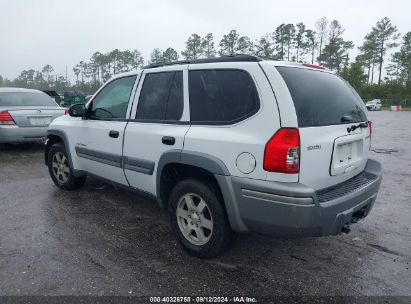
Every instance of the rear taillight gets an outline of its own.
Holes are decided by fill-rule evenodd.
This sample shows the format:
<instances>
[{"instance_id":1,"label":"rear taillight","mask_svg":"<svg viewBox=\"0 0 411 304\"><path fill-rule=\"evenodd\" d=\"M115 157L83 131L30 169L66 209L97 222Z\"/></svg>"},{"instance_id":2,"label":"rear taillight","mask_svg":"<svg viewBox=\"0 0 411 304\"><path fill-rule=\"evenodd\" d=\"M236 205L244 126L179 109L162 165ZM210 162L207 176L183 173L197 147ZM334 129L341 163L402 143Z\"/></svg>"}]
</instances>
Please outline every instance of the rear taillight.
<instances>
[{"instance_id":1,"label":"rear taillight","mask_svg":"<svg viewBox=\"0 0 411 304\"><path fill-rule=\"evenodd\" d=\"M370 121L368 121L368 125L370 140L369 149L371 149L372 132L372 122Z\"/></svg>"},{"instance_id":2,"label":"rear taillight","mask_svg":"<svg viewBox=\"0 0 411 304\"><path fill-rule=\"evenodd\" d=\"M67 109L65 109L64 115L69 115L69 110Z\"/></svg>"},{"instance_id":3,"label":"rear taillight","mask_svg":"<svg viewBox=\"0 0 411 304\"><path fill-rule=\"evenodd\" d=\"M368 121L368 126L370 138L371 138L372 134L372 122L370 121Z\"/></svg>"},{"instance_id":4,"label":"rear taillight","mask_svg":"<svg viewBox=\"0 0 411 304\"><path fill-rule=\"evenodd\" d=\"M263 166L264 170L271 172L286 173L299 173L300 155L300 138L298 129L290 128L283 128L278 131L275 134L267 143L265 147Z\"/></svg>"},{"instance_id":5,"label":"rear taillight","mask_svg":"<svg viewBox=\"0 0 411 304\"><path fill-rule=\"evenodd\" d=\"M15 123L13 119L8 111L2 111L4 112L0 112L0 125L14 125Z\"/></svg>"}]
</instances>

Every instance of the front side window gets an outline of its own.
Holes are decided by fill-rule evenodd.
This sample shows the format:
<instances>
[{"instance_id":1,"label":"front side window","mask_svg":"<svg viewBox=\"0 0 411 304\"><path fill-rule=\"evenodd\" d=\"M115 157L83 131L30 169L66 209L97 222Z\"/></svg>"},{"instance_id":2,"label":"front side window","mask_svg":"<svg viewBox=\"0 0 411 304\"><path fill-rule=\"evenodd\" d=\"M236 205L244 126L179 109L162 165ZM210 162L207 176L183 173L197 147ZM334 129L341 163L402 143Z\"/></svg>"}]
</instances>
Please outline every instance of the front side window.
<instances>
[{"instance_id":1,"label":"front side window","mask_svg":"<svg viewBox=\"0 0 411 304\"><path fill-rule=\"evenodd\" d=\"M259 100L258 93L253 80L247 72L240 70L195 70L189 72L190 110L191 121L195 123L208 124L231 124L245 119L251 116L257 112L259 108Z\"/></svg>"},{"instance_id":2,"label":"front side window","mask_svg":"<svg viewBox=\"0 0 411 304\"><path fill-rule=\"evenodd\" d=\"M136 117L136 119L145 120L154 120L167 121L180 120L184 107L183 84L183 74L182 70L177 72L170 72L150 73L146 75L139 99Z\"/></svg>"},{"instance_id":3,"label":"front side window","mask_svg":"<svg viewBox=\"0 0 411 304\"><path fill-rule=\"evenodd\" d=\"M92 101L90 113L90 119L100 119L126 118L126 113L130 97L136 78L136 76L131 76L129 77L125 77L114 80L105 86Z\"/></svg>"}]
</instances>

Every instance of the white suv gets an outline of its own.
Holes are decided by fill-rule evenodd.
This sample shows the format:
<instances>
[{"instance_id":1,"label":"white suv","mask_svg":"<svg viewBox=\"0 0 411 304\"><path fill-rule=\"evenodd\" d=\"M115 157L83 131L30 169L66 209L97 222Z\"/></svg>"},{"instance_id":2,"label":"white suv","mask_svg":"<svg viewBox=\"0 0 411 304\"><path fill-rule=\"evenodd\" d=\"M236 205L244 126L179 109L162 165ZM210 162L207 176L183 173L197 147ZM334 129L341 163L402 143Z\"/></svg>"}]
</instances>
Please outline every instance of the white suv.
<instances>
[{"instance_id":1,"label":"white suv","mask_svg":"<svg viewBox=\"0 0 411 304\"><path fill-rule=\"evenodd\" d=\"M152 196L162 208L168 208L172 227L179 241L189 253L204 258L215 256L229 246L235 232L260 232L284 237L321 236L348 232L351 224L366 216L374 203L381 181L381 164L368 158L371 136L371 124L367 118L364 103L352 88L339 77L320 67L312 65L266 61L254 56L236 55L226 57L177 62L165 65L151 65L135 72L118 75L106 83L86 105L74 105L69 109L70 116L58 117L49 127L45 153L45 160L54 183L61 189L72 190L82 185L87 175L99 177L111 182Z\"/></svg>"}]
</instances>

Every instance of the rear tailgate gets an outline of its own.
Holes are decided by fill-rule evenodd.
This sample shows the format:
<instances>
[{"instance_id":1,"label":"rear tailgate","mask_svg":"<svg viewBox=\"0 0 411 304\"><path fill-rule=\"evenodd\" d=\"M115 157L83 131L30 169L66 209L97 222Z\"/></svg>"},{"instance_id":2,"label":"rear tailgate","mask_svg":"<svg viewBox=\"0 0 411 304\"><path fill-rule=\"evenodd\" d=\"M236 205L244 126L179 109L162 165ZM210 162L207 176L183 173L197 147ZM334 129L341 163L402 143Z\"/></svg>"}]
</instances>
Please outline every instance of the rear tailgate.
<instances>
[{"instance_id":1,"label":"rear tailgate","mask_svg":"<svg viewBox=\"0 0 411 304\"><path fill-rule=\"evenodd\" d=\"M342 182L358 174L364 170L368 158L369 142L369 136L368 129L363 129L359 128L350 134L348 134L346 125L341 126L330 126L306 128L300 128L300 145L301 152L299 181L317 190L331 186Z\"/></svg>"},{"instance_id":2,"label":"rear tailgate","mask_svg":"<svg viewBox=\"0 0 411 304\"><path fill-rule=\"evenodd\" d=\"M364 103L350 86L336 75L325 71L295 67L288 67L282 66L277 68L287 85L293 100L297 117L300 135L300 165L299 182L318 190L346 181L363 171L367 162L370 143L370 136Z\"/></svg>"}]
</instances>

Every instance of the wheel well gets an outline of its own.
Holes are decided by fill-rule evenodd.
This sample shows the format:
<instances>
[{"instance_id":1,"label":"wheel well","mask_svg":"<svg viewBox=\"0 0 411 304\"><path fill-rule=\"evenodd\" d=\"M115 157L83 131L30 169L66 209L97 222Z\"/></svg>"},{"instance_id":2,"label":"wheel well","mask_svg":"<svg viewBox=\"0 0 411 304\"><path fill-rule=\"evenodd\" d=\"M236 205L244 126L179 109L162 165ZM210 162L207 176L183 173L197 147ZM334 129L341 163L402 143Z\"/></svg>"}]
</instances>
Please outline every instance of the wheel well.
<instances>
[{"instance_id":1,"label":"wheel well","mask_svg":"<svg viewBox=\"0 0 411 304\"><path fill-rule=\"evenodd\" d=\"M160 187L159 192L160 200L160 204L162 208L168 208L169 198L172 190L176 184L182 180L190 178L199 180L205 182L216 194L221 201L223 201L223 198L220 187L216 179L212 173L204 169L195 166L177 163L171 163L164 166L160 178Z\"/></svg>"},{"instance_id":2,"label":"wheel well","mask_svg":"<svg viewBox=\"0 0 411 304\"><path fill-rule=\"evenodd\" d=\"M63 139L60 137L56 135L48 135L47 140L47 142L45 148L45 164L48 165L48 155L51 147L55 144L59 142L63 142Z\"/></svg>"}]
</instances>

